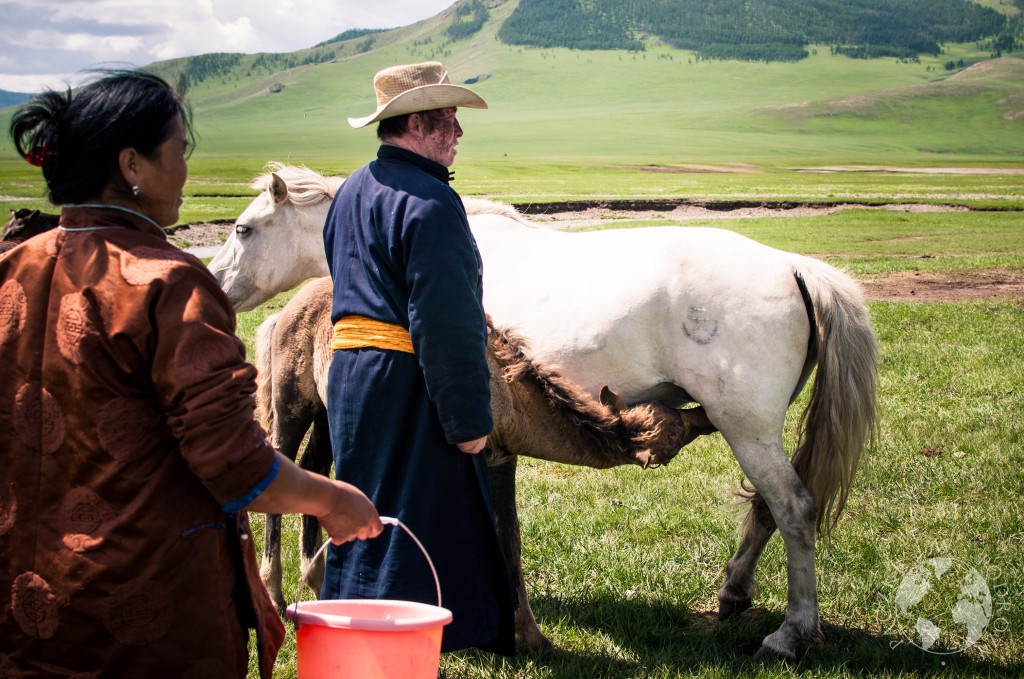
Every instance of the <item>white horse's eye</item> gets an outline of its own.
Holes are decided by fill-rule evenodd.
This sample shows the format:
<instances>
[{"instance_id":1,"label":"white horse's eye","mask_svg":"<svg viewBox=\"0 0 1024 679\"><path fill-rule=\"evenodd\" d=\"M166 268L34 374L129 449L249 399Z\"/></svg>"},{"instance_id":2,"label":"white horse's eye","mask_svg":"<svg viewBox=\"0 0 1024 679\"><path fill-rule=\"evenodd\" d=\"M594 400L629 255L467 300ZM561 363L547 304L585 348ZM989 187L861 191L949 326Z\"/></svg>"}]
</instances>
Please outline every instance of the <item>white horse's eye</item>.
<instances>
[{"instance_id":1,"label":"white horse's eye","mask_svg":"<svg viewBox=\"0 0 1024 679\"><path fill-rule=\"evenodd\" d=\"M237 225L235 229L236 234L241 237L241 236L245 236L251 231L251 227L243 225Z\"/></svg>"}]
</instances>

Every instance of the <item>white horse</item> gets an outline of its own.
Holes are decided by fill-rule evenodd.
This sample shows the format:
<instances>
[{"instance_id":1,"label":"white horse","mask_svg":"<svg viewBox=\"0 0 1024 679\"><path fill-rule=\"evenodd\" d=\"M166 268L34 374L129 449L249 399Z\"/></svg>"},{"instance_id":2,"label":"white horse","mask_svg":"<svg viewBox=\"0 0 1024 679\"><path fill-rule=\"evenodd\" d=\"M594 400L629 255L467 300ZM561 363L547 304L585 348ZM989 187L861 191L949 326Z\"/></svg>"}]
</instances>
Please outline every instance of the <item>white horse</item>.
<instances>
[{"instance_id":1,"label":"white horse","mask_svg":"<svg viewBox=\"0 0 1024 679\"><path fill-rule=\"evenodd\" d=\"M863 451L872 444L877 426L876 385L877 345L859 286L844 273L815 259L770 248L723 229L666 227L574 233L554 231L531 224L507 207L483 201L467 201L470 223L484 261L484 305L497 327L511 328L529 340L534 361L560 366L563 375L596 397L604 384L614 385L626 403L655 399L673 405L698 402L729 444L746 477L755 489L740 546L729 562L719 595L719 618L733 616L750 606L756 562L777 527L787 548L788 604L784 624L763 640L759 655L794 659L800 644L821 643L815 572L815 533L827 534L841 514ZM240 217L235 232L209 265L238 310L251 308L284 289L270 280L295 281L327 272L321 231L331 192L323 191L323 202L301 206L290 200L291 188L272 176L255 182L268 187ZM788 408L818 366L792 462L783 450L782 433Z\"/></svg>"},{"instance_id":2,"label":"white horse","mask_svg":"<svg viewBox=\"0 0 1024 679\"><path fill-rule=\"evenodd\" d=\"M234 229L228 240L208 265L238 312L251 310L279 292L291 289L308 279L329 275L322 238L323 227L331 199L344 180L340 177L325 177L309 169L272 162L267 165L273 170L257 177L250 186L261 193L236 220Z\"/></svg>"}]
</instances>

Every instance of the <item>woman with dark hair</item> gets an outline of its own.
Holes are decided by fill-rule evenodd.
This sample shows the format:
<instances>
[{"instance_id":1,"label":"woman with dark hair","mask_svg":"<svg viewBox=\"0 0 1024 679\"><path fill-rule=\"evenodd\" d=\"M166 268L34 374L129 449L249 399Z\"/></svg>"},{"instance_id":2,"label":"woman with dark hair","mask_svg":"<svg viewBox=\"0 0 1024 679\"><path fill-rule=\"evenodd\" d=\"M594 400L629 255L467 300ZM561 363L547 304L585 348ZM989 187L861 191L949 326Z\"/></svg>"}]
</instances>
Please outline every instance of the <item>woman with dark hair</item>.
<instances>
[{"instance_id":1,"label":"woman with dark hair","mask_svg":"<svg viewBox=\"0 0 1024 679\"><path fill-rule=\"evenodd\" d=\"M0 676L105 676L246 677L248 666L248 628L255 628L261 675L270 678L284 629L259 578L246 510L317 515L336 544L377 535L383 527L371 502L353 486L303 471L273 450L253 416L254 368L246 362L231 306L204 264L168 243L163 228L177 222L191 137L190 112L180 96L160 78L140 71L112 72L75 92L47 92L29 101L13 116L9 130L19 153L42 170L50 200L63 206L59 228L31 239L0 257L0 594Z\"/></svg>"}]
</instances>

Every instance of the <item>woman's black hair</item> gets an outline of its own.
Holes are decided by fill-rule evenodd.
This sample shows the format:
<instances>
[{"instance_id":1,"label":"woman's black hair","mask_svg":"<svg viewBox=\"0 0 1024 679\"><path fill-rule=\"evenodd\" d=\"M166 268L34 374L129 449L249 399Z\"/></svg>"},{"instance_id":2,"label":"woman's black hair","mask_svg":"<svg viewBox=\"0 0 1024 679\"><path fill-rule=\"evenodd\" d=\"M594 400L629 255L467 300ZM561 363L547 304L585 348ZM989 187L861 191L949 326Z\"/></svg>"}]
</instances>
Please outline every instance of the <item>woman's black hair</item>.
<instances>
[{"instance_id":1,"label":"woman's black hair","mask_svg":"<svg viewBox=\"0 0 1024 679\"><path fill-rule=\"evenodd\" d=\"M19 154L31 163L42 167L49 199L54 205L81 204L97 198L109 181L119 173L119 153L126 148L134 148L145 157L152 157L158 147L170 136L174 118L180 116L191 148L194 138L191 122L191 112L183 96L160 77L140 70L102 71L103 77L73 91L69 88L63 92L47 90L34 97L16 111L10 122L9 132Z\"/></svg>"}]
</instances>

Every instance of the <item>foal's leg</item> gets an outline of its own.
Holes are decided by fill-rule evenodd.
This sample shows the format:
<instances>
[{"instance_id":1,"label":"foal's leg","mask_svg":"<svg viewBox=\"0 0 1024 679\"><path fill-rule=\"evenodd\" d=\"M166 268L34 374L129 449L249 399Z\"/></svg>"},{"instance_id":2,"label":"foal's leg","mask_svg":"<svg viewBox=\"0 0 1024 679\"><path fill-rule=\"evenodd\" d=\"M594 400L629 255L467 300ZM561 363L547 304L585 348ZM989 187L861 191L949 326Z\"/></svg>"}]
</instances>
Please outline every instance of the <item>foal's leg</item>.
<instances>
[{"instance_id":1,"label":"foal's leg","mask_svg":"<svg viewBox=\"0 0 1024 679\"><path fill-rule=\"evenodd\" d=\"M278 610L279 614L283 616L287 603L282 588L281 541L281 515L267 514L263 558L260 569L261 578ZM291 412L281 403L284 399L275 397L275 417L270 439L275 449L295 462L302 441L313 419L313 415L306 408L297 413Z\"/></svg>"},{"instance_id":2,"label":"foal's leg","mask_svg":"<svg viewBox=\"0 0 1024 679\"><path fill-rule=\"evenodd\" d=\"M281 526L281 514L265 514L264 546L260 570L260 576L277 608L279 615L284 616L286 605L285 598L282 591L282 570L280 554Z\"/></svg>"},{"instance_id":3,"label":"foal's leg","mask_svg":"<svg viewBox=\"0 0 1024 679\"><path fill-rule=\"evenodd\" d=\"M300 534L301 548L300 558L301 564L301 574L306 574L306 585L319 597L323 582L325 567L325 559L321 558L313 562L312 558L322 545L321 525L316 517L303 515ZM333 462L333 455L331 447L326 409L321 409L315 415L309 440L300 460L302 468L329 478Z\"/></svg>"},{"instance_id":4,"label":"foal's leg","mask_svg":"<svg viewBox=\"0 0 1024 679\"><path fill-rule=\"evenodd\" d=\"M521 562L521 549L520 526L517 514L515 480L518 456L511 455L500 448L492 447L489 466L496 525L499 542L505 558L510 579L515 583L518 602L515 617L515 625L516 633L530 651L538 651L549 647L551 643L540 630L529 603Z\"/></svg>"},{"instance_id":5,"label":"foal's leg","mask_svg":"<svg viewBox=\"0 0 1024 679\"><path fill-rule=\"evenodd\" d=\"M777 527L766 503L759 493L754 495L743 527L743 535L740 545L726 566L726 578L718 594L719 606L719 620L725 620L739 614L750 607L753 591L755 587L754 572L760 556Z\"/></svg>"},{"instance_id":6,"label":"foal's leg","mask_svg":"<svg viewBox=\"0 0 1024 679\"><path fill-rule=\"evenodd\" d=\"M785 621L779 629L764 639L756 657L763 659L773 657L795 660L797 644L820 644L823 640L819 625L815 569L815 539L816 509L814 500L800 480L783 450L780 434L772 440L767 437L747 438L726 437L747 477L764 499L785 542L787 558L788 603ZM743 580L752 579L752 567L770 535L766 522L751 521L759 525L746 538L730 563L736 565L723 586L727 596L735 590L743 590Z\"/></svg>"}]
</instances>

